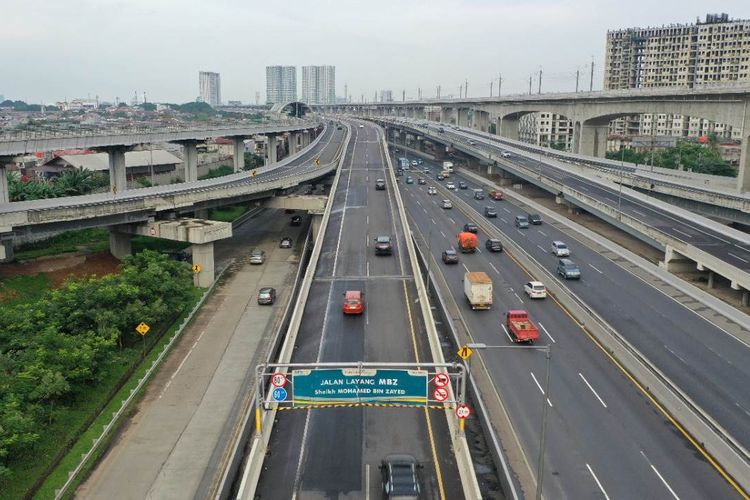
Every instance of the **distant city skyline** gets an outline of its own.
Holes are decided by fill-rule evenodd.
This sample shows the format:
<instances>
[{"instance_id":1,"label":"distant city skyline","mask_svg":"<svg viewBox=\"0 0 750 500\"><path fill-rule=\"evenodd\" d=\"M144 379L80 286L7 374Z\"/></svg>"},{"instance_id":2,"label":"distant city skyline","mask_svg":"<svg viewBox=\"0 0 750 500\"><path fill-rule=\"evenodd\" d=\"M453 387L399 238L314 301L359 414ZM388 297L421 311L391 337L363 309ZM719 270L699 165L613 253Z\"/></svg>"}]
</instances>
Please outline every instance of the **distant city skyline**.
<instances>
[{"instance_id":1,"label":"distant city skyline","mask_svg":"<svg viewBox=\"0 0 750 500\"><path fill-rule=\"evenodd\" d=\"M200 71L199 74L199 99L209 104L214 107L221 105L221 83L220 74L216 72Z\"/></svg>"},{"instance_id":2,"label":"distant city skyline","mask_svg":"<svg viewBox=\"0 0 750 500\"><path fill-rule=\"evenodd\" d=\"M195 0L120 0L115 17L111 1L92 4L86 1L8 0L3 4L4 29L0 33L3 50L3 94L9 99L45 103L97 96L108 103L146 92L151 102L188 102L196 99L195 74L206 67L221 74L222 99L255 102L256 92L265 103L265 67L281 62L300 67L321 60L337 67L335 95L343 97L345 83L353 100L372 99L380 89L392 89L395 100L406 98L433 97L439 84L442 96L459 95L459 89L468 79L468 96L487 96L492 85L496 94L500 76L504 94L528 92L529 76L536 87L539 71L543 70L543 92L574 91L577 70L583 87L587 88L592 57L594 62L594 89L602 89L606 34L608 30L693 22L718 7L694 0L655 2L633 0L626 10L612 0L582 0L574 6L560 0L519 2L475 0L439 0L402 3L385 0L378 10L360 0L319 4L312 9L300 0L290 0L281 5L225 0L207 8ZM745 1L727 0L719 8L733 19L750 19L750 4ZM238 59L238 54L258 45L260 40L274 40L248 57ZM102 18L108 18L107 29L91 30ZM211 27L221 24L222 36L215 36ZM248 29L247 19L263 19ZM133 36L135 28L149 36ZM444 25L450 18L450 29L436 28ZM65 26L65 36L59 36L59 27Z\"/></svg>"}]
</instances>

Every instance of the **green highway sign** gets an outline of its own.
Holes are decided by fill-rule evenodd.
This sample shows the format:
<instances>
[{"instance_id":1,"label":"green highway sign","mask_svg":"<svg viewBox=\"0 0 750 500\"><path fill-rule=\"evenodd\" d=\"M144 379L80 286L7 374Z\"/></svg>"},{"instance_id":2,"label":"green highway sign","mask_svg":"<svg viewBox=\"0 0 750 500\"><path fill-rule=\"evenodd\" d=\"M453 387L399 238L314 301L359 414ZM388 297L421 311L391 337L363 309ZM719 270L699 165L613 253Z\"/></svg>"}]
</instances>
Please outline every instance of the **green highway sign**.
<instances>
[{"instance_id":1,"label":"green highway sign","mask_svg":"<svg viewBox=\"0 0 750 500\"><path fill-rule=\"evenodd\" d=\"M428 400L428 372L424 370L391 369L344 368L346 369L302 369L292 371L292 400L294 405L310 405L348 403L388 403L412 405L426 405Z\"/></svg>"}]
</instances>

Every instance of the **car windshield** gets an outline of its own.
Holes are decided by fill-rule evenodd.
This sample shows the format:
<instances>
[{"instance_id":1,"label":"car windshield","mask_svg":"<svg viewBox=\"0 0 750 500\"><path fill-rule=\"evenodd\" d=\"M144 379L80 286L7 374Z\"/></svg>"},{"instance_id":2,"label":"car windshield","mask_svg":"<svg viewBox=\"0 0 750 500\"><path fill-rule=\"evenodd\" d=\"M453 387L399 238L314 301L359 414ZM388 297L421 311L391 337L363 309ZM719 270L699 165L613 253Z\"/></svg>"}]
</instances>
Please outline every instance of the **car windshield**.
<instances>
[{"instance_id":1,"label":"car windshield","mask_svg":"<svg viewBox=\"0 0 750 500\"><path fill-rule=\"evenodd\" d=\"M350 299L346 301L346 305L351 307L354 306L358 306L359 304L359 300L355 299Z\"/></svg>"},{"instance_id":2,"label":"car windshield","mask_svg":"<svg viewBox=\"0 0 750 500\"><path fill-rule=\"evenodd\" d=\"M456 251L454 250L447 250L446 249L445 254L449 256L453 256L456 255Z\"/></svg>"},{"instance_id":3,"label":"car windshield","mask_svg":"<svg viewBox=\"0 0 750 500\"><path fill-rule=\"evenodd\" d=\"M380 243L389 243L390 241L390 237L386 236L379 236L381 237L377 237L377 242Z\"/></svg>"},{"instance_id":4,"label":"car windshield","mask_svg":"<svg viewBox=\"0 0 750 500\"><path fill-rule=\"evenodd\" d=\"M518 220L521 223L527 222L527 219L524 217L519 217Z\"/></svg>"},{"instance_id":5,"label":"car windshield","mask_svg":"<svg viewBox=\"0 0 750 500\"><path fill-rule=\"evenodd\" d=\"M262 256L262 251L260 250L254 250L251 252L251 256L255 257L259 257Z\"/></svg>"},{"instance_id":6,"label":"car windshield","mask_svg":"<svg viewBox=\"0 0 750 500\"><path fill-rule=\"evenodd\" d=\"M536 284L532 286L533 290L539 291L543 291L545 289L544 285L538 284Z\"/></svg>"},{"instance_id":7,"label":"car windshield","mask_svg":"<svg viewBox=\"0 0 750 500\"><path fill-rule=\"evenodd\" d=\"M557 243L556 246L559 249L567 249L567 246L563 243Z\"/></svg>"},{"instance_id":8,"label":"car windshield","mask_svg":"<svg viewBox=\"0 0 750 500\"><path fill-rule=\"evenodd\" d=\"M261 298L270 298L270 292L268 291L261 291L259 295L260 295Z\"/></svg>"}]
</instances>

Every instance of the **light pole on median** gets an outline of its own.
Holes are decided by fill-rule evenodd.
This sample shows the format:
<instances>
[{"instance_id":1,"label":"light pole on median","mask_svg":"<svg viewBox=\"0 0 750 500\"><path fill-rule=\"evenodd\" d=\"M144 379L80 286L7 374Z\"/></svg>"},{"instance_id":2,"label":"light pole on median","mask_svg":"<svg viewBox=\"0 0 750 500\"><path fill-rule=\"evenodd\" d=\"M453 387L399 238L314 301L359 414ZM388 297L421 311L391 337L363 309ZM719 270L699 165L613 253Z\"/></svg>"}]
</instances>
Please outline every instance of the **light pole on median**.
<instances>
[{"instance_id":1,"label":"light pole on median","mask_svg":"<svg viewBox=\"0 0 750 500\"><path fill-rule=\"evenodd\" d=\"M489 345L482 343L468 343L465 345L471 349L520 349L544 351L546 360L544 393L542 400L542 415L540 435L540 442L538 455L537 482L536 492L535 496L536 500L541 500L542 496L542 492L544 468L544 452L546 433L548 409L550 398L550 371L551 349L551 345L539 346L530 345L526 346ZM470 372L467 360L467 371L470 376Z\"/></svg>"}]
</instances>

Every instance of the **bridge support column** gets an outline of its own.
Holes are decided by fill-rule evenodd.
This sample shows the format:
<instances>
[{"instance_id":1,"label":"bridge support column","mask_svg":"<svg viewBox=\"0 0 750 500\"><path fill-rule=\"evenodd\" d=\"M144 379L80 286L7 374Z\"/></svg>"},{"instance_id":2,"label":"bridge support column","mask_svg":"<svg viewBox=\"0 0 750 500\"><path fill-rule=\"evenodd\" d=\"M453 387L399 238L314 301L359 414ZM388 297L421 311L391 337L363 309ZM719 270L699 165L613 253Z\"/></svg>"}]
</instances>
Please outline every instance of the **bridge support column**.
<instances>
[{"instance_id":1,"label":"bridge support column","mask_svg":"<svg viewBox=\"0 0 750 500\"><path fill-rule=\"evenodd\" d=\"M185 141L181 143L183 150L183 158L184 168L185 182L194 182L198 180L197 167L198 162L197 149L197 141Z\"/></svg>"},{"instance_id":2,"label":"bridge support column","mask_svg":"<svg viewBox=\"0 0 750 500\"><path fill-rule=\"evenodd\" d=\"M313 241L315 241L320 230L322 224L323 216L320 214L314 213L316 214L311 214L311 221L312 237Z\"/></svg>"},{"instance_id":3,"label":"bridge support column","mask_svg":"<svg viewBox=\"0 0 750 500\"><path fill-rule=\"evenodd\" d=\"M711 289L715 288L715 275L714 271L709 270L708 272L707 281L707 286L710 290Z\"/></svg>"},{"instance_id":4,"label":"bridge support column","mask_svg":"<svg viewBox=\"0 0 750 500\"><path fill-rule=\"evenodd\" d=\"M501 137L513 140L519 140L519 119L511 117L507 117L499 119L499 125L498 130Z\"/></svg>"},{"instance_id":5,"label":"bridge support column","mask_svg":"<svg viewBox=\"0 0 750 500\"><path fill-rule=\"evenodd\" d=\"M466 109L460 109L460 107L457 111L457 125L464 127L468 127L469 126L468 119L468 110Z\"/></svg>"},{"instance_id":6,"label":"bridge support column","mask_svg":"<svg viewBox=\"0 0 750 500\"><path fill-rule=\"evenodd\" d=\"M195 218L198 219L208 220L209 218L209 210L207 209L199 209L201 210L196 210L194 213Z\"/></svg>"},{"instance_id":7,"label":"bridge support column","mask_svg":"<svg viewBox=\"0 0 750 500\"><path fill-rule=\"evenodd\" d=\"M742 138L741 145L741 152L740 161L738 167L738 190L741 192L745 192L750 191L750 135L748 135L750 127L750 116L746 121L744 132L745 136Z\"/></svg>"},{"instance_id":8,"label":"bridge support column","mask_svg":"<svg viewBox=\"0 0 750 500\"><path fill-rule=\"evenodd\" d=\"M267 148L266 165L278 162L277 139L274 134L270 134L266 136Z\"/></svg>"},{"instance_id":9,"label":"bridge support column","mask_svg":"<svg viewBox=\"0 0 750 500\"><path fill-rule=\"evenodd\" d=\"M196 287L207 288L213 284L215 278L214 263L214 242L199 244L194 244L191 246L192 252L192 264L199 264L201 269L199 273L194 273L194 284Z\"/></svg>"},{"instance_id":10,"label":"bridge support column","mask_svg":"<svg viewBox=\"0 0 750 500\"><path fill-rule=\"evenodd\" d=\"M127 188L126 166L125 157L125 153L128 148L120 147L112 147L105 150L108 155L109 169L109 173L111 192L116 195L119 192L124 192Z\"/></svg>"},{"instance_id":11,"label":"bridge support column","mask_svg":"<svg viewBox=\"0 0 750 500\"><path fill-rule=\"evenodd\" d=\"M234 171L235 173L239 172L243 170L245 165L245 161L244 154L245 150L244 137L234 137L232 138L233 163Z\"/></svg>"},{"instance_id":12,"label":"bridge support column","mask_svg":"<svg viewBox=\"0 0 750 500\"><path fill-rule=\"evenodd\" d=\"M119 232L117 226L111 226L109 229L110 253L115 257L120 260L132 253L131 240L132 235L127 233Z\"/></svg>"},{"instance_id":13,"label":"bridge support column","mask_svg":"<svg viewBox=\"0 0 750 500\"><path fill-rule=\"evenodd\" d=\"M0 205L5 204L10 202L10 198L9 193L7 179L7 164L11 162L12 157L0 157Z\"/></svg>"},{"instance_id":14,"label":"bridge support column","mask_svg":"<svg viewBox=\"0 0 750 500\"><path fill-rule=\"evenodd\" d=\"M478 110L474 110L472 116L472 128L480 131L487 132L489 128L489 114L485 111Z\"/></svg>"},{"instance_id":15,"label":"bridge support column","mask_svg":"<svg viewBox=\"0 0 750 500\"><path fill-rule=\"evenodd\" d=\"M300 133L296 132L290 132L288 137L289 145L289 154L292 155L296 154L299 150L299 137Z\"/></svg>"},{"instance_id":16,"label":"bridge support column","mask_svg":"<svg viewBox=\"0 0 750 500\"><path fill-rule=\"evenodd\" d=\"M577 153L579 154L597 157L604 157L606 152L607 139L609 131L609 125L599 125L595 126L591 125L583 125L580 130L580 140L578 143L578 149Z\"/></svg>"},{"instance_id":17,"label":"bridge support column","mask_svg":"<svg viewBox=\"0 0 750 500\"><path fill-rule=\"evenodd\" d=\"M12 262L14 259L14 252L12 240L0 240L0 262L5 263Z\"/></svg>"},{"instance_id":18,"label":"bridge support column","mask_svg":"<svg viewBox=\"0 0 750 500\"><path fill-rule=\"evenodd\" d=\"M741 304L746 307L750 304L750 291L746 290L744 290L742 295Z\"/></svg>"},{"instance_id":19,"label":"bridge support column","mask_svg":"<svg viewBox=\"0 0 750 500\"><path fill-rule=\"evenodd\" d=\"M659 262L659 265L670 272L691 272L697 269L696 263L690 259L676 251L673 247L667 246L665 250L665 254L664 261Z\"/></svg>"}]
</instances>

